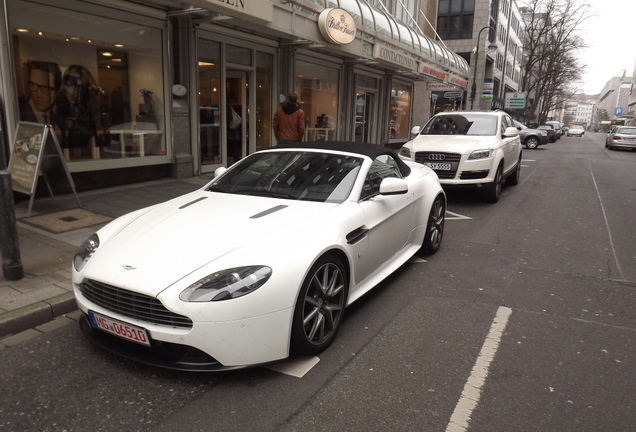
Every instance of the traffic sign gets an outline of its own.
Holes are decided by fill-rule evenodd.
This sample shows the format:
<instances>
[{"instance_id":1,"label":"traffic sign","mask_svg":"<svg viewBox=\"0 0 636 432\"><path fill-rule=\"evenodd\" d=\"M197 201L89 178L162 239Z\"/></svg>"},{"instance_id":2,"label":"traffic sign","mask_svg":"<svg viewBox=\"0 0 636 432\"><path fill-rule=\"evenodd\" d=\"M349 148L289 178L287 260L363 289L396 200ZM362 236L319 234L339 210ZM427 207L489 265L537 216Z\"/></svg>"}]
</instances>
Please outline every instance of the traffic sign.
<instances>
[{"instance_id":1,"label":"traffic sign","mask_svg":"<svg viewBox=\"0 0 636 432\"><path fill-rule=\"evenodd\" d=\"M526 92L507 92L505 99L505 108L516 109L521 109L525 108L526 104Z\"/></svg>"}]
</instances>

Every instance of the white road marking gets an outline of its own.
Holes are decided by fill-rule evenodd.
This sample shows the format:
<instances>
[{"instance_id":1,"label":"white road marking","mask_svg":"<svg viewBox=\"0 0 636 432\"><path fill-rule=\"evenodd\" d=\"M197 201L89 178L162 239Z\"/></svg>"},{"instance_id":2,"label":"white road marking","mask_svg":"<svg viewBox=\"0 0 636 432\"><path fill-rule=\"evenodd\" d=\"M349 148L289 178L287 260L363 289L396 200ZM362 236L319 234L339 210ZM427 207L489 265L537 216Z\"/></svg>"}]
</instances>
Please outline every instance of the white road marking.
<instances>
[{"instance_id":1,"label":"white road marking","mask_svg":"<svg viewBox=\"0 0 636 432\"><path fill-rule=\"evenodd\" d=\"M596 180L592 168L591 163L592 162L588 160L591 175L595 188L597 195L598 200L600 204L605 223L605 227L607 231L610 244L620 280L624 279L623 273L619 262L613 240L612 234L608 220L606 212Z\"/></svg>"},{"instance_id":2,"label":"white road marking","mask_svg":"<svg viewBox=\"0 0 636 432\"><path fill-rule=\"evenodd\" d=\"M512 310L506 307L500 307L497 312L488 335L465 386L445 431L448 432L464 432L468 430L469 423L471 419L472 413L479 403L481 392L488 374L490 365L494 358Z\"/></svg>"},{"instance_id":3,"label":"white road marking","mask_svg":"<svg viewBox=\"0 0 636 432\"><path fill-rule=\"evenodd\" d=\"M473 218L467 216L456 213L446 210L446 215L445 220L469 220ZM449 217L448 216L449 214L453 216Z\"/></svg>"},{"instance_id":4,"label":"white road marking","mask_svg":"<svg viewBox=\"0 0 636 432\"><path fill-rule=\"evenodd\" d=\"M314 356L315 357L293 357L270 364L265 367L271 370L288 375L298 378L301 378L313 368L320 360L319 358Z\"/></svg>"}]
</instances>

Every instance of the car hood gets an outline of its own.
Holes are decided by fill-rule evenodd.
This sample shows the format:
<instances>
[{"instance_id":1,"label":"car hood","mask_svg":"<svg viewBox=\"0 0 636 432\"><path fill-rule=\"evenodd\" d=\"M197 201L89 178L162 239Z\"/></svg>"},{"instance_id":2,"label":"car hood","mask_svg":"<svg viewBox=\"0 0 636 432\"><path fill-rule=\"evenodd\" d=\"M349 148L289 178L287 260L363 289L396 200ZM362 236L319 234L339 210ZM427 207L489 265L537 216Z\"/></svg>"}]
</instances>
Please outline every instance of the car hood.
<instances>
[{"instance_id":1,"label":"car hood","mask_svg":"<svg viewBox=\"0 0 636 432\"><path fill-rule=\"evenodd\" d=\"M277 235L277 243L293 237L293 228L338 205L337 204L275 199L197 191L156 206L132 220L119 226L112 235L100 240L100 247L86 266L86 277L142 292L154 296L186 275L220 257L265 237ZM114 232L110 226L107 232Z\"/></svg>"},{"instance_id":2,"label":"car hood","mask_svg":"<svg viewBox=\"0 0 636 432\"><path fill-rule=\"evenodd\" d=\"M434 151L445 152L462 153L466 154L476 150L485 149L492 147L497 143L496 137L486 136L450 135L420 135L412 141L413 148L415 152L424 151Z\"/></svg>"}]
</instances>

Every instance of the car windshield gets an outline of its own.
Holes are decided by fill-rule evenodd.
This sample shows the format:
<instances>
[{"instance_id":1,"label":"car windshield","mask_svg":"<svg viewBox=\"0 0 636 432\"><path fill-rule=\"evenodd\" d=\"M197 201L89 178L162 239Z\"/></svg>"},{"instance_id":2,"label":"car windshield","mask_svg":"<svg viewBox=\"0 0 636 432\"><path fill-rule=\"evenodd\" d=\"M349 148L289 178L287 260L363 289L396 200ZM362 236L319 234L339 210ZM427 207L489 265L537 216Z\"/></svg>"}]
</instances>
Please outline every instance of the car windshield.
<instances>
[{"instance_id":1,"label":"car windshield","mask_svg":"<svg viewBox=\"0 0 636 432\"><path fill-rule=\"evenodd\" d=\"M363 158L337 154L306 151L273 151L253 154L242 160L208 186L207 191L309 201L342 203L349 195L363 162Z\"/></svg>"},{"instance_id":2,"label":"car windshield","mask_svg":"<svg viewBox=\"0 0 636 432\"><path fill-rule=\"evenodd\" d=\"M459 135L482 136L495 136L497 129L497 117L493 115L467 114L451 114L447 115L439 115L432 118L426 125L420 135Z\"/></svg>"},{"instance_id":3,"label":"car windshield","mask_svg":"<svg viewBox=\"0 0 636 432\"><path fill-rule=\"evenodd\" d=\"M636 128L619 128L616 132L617 134L626 135L636 135Z\"/></svg>"}]
</instances>

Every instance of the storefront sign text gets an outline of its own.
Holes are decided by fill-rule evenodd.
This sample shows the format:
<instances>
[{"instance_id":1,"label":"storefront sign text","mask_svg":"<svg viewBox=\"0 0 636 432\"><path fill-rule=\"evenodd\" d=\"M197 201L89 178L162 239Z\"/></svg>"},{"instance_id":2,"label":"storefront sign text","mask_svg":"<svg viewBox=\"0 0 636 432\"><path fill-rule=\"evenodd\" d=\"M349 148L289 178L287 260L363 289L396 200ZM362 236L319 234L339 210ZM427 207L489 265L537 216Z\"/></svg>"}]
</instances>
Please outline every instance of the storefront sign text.
<instances>
[{"instance_id":1,"label":"storefront sign text","mask_svg":"<svg viewBox=\"0 0 636 432\"><path fill-rule=\"evenodd\" d=\"M423 65L421 69L421 71L423 74L444 80L446 79L447 74L441 70L433 68L433 67L425 65Z\"/></svg>"},{"instance_id":2,"label":"storefront sign text","mask_svg":"<svg viewBox=\"0 0 636 432\"><path fill-rule=\"evenodd\" d=\"M468 80L464 79L463 79L460 77L454 76L450 76L449 82L463 88L467 88L468 84Z\"/></svg>"},{"instance_id":3,"label":"storefront sign text","mask_svg":"<svg viewBox=\"0 0 636 432\"><path fill-rule=\"evenodd\" d=\"M273 19L273 5L271 1L255 0L194 0L190 2L205 8L230 15L238 13L243 16L248 16L252 18L272 23Z\"/></svg>"},{"instance_id":4,"label":"storefront sign text","mask_svg":"<svg viewBox=\"0 0 636 432\"><path fill-rule=\"evenodd\" d=\"M322 10L319 16L319 29L324 38L328 40L329 42L340 45L345 45L351 43L356 38L356 28L354 19L348 12L342 9L334 8Z\"/></svg>"},{"instance_id":5,"label":"storefront sign text","mask_svg":"<svg viewBox=\"0 0 636 432\"><path fill-rule=\"evenodd\" d=\"M412 71L417 71L417 64L416 60L412 57L403 54L399 52L385 46L379 45L374 46L374 58L386 61L398 65L403 68Z\"/></svg>"}]
</instances>

